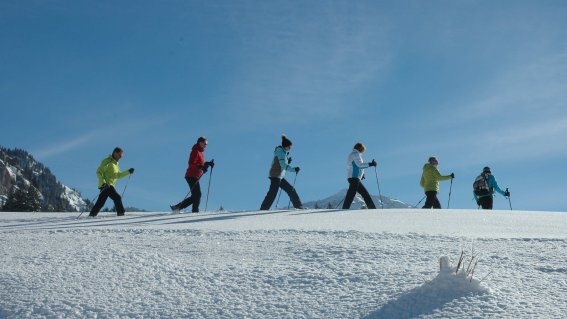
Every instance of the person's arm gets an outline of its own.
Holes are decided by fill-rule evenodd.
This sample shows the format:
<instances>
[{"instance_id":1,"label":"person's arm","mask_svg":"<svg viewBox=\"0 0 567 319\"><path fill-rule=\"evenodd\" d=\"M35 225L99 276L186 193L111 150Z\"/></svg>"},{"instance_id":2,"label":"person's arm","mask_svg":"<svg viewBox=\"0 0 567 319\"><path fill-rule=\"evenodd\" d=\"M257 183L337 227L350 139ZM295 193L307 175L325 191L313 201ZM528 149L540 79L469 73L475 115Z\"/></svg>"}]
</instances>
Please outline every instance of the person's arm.
<instances>
[{"instance_id":1,"label":"person's arm","mask_svg":"<svg viewBox=\"0 0 567 319\"><path fill-rule=\"evenodd\" d=\"M505 192L504 191L500 189L494 176L493 175L489 175L488 179L488 183L489 187L494 189L497 192L503 196L505 196Z\"/></svg>"}]
</instances>

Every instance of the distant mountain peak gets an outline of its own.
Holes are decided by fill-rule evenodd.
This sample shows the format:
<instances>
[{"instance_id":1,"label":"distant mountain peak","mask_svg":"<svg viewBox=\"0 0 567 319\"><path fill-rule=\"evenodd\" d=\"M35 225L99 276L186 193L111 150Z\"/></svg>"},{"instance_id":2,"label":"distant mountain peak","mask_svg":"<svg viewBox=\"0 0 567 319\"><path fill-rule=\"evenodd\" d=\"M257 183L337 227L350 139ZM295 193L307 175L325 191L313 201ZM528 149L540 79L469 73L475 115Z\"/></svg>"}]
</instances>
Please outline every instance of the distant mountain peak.
<instances>
[{"instance_id":1,"label":"distant mountain peak","mask_svg":"<svg viewBox=\"0 0 567 319\"><path fill-rule=\"evenodd\" d=\"M311 201L304 203L303 206L307 208L337 208L340 202L340 206L338 208L342 207L342 202L347 194L347 188L340 190L335 194L325 198L319 200ZM381 204L380 199L382 200L385 208L413 208L413 206L404 202L391 197L382 195L381 198L377 195L370 194L377 208L381 208ZM365 207L364 199L357 193L351 205L351 209L359 209Z\"/></svg>"},{"instance_id":2,"label":"distant mountain peak","mask_svg":"<svg viewBox=\"0 0 567 319\"><path fill-rule=\"evenodd\" d=\"M0 146L0 204L4 203L13 189L33 187L37 189L41 195L41 211L82 211L86 209L87 204L79 192L68 187L60 183L47 167L33 158L33 156L26 151L21 149L8 149Z\"/></svg>"}]
</instances>

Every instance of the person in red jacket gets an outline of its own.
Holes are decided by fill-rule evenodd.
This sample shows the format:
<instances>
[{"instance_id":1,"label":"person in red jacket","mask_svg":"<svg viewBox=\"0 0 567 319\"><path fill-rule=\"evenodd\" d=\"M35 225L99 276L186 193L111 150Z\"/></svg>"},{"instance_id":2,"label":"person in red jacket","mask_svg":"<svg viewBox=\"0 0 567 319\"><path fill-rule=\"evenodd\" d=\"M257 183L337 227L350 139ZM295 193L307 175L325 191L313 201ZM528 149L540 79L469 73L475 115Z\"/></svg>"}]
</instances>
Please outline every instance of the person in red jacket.
<instances>
[{"instance_id":1,"label":"person in red jacket","mask_svg":"<svg viewBox=\"0 0 567 319\"><path fill-rule=\"evenodd\" d=\"M209 167L214 167L214 161L206 162L205 161L203 153L207 146L208 142L205 137L199 137L196 144L192 148L189 158L188 167L185 174L185 178L189 186L190 190L191 196L187 197L178 204L170 206L171 210L176 213L192 204L192 212L196 213L199 212L199 208L201 197L201 191L199 181L202 175L207 172Z\"/></svg>"}]
</instances>

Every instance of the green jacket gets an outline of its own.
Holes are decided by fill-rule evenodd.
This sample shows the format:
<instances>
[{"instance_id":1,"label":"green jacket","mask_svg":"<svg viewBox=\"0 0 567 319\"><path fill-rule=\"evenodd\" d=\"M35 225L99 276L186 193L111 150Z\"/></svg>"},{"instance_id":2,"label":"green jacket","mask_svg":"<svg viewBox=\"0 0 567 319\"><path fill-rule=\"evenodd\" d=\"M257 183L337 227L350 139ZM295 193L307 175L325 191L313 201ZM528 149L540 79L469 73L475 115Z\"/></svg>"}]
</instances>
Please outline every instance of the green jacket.
<instances>
[{"instance_id":1,"label":"green jacket","mask_svg":"<svg viewBox=\"0 0 567 319\"><path fill-rule=\"evenodd\" d=\"M116 180L130 175L129 171L121 172L117 161L110 155L102 161L96 172L98 180L98 188L102 187L103 184L107 184L111 186L115 186Z\"/></svg>"},{"instance_id":2,"label":"green jacket","mask_svg":"<svg viewBox=\"0 0 567 319\"><path fill-rule=\"evenodd\" d=\"M451 179L451 175L445 176L441 175L437 167L427 162L423 167L423 173L420 182L420 186L426 191L439 191L440 187L439 186L439 181Z\"/></svg>"}]
</instances>

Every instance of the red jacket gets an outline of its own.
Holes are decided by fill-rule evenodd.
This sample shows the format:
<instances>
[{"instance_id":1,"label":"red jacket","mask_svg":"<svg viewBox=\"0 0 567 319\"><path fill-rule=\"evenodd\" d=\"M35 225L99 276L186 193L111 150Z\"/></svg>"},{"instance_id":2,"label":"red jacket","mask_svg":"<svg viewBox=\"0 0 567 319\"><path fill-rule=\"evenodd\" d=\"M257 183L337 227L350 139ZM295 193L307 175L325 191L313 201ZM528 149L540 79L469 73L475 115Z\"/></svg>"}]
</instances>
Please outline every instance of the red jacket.
<instances>
[{"instance_id":1,"label":"red jacket","mask_svg":"<svg viewBox=\"0 0 567 319\"><path fill-rule=\"evenodd\" d=\"M205 164L204 154L203 156L204 149L200 147L198 143L193 146L190 154L188 163L188 167L186 171L185 177L193 177L199 179L203 174L202 168Z\"/></svg>"}]
</instances>

